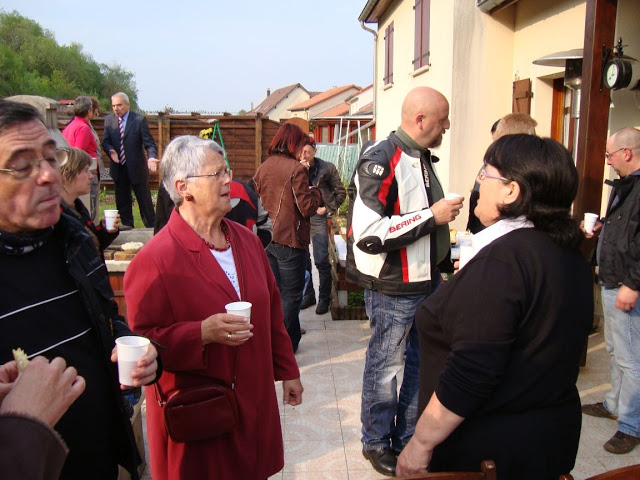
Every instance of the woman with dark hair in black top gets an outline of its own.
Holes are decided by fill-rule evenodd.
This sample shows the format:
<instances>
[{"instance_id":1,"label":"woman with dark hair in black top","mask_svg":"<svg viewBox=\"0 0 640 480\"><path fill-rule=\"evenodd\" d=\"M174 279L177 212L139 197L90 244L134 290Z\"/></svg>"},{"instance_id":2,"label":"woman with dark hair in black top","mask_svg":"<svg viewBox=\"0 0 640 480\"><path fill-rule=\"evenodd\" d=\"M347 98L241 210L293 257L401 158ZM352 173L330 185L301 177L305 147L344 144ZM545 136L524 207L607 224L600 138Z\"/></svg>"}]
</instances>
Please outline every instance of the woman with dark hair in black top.
<instances>
[{"instance_id":1,"label":"woman with dark hair in black top","mask_svg":"<svg viewBox=\"0 0 640 480\"><path fill-rule=\"evenodd\" d=\"M529 135L506 135L490 146L484 158L485 165L479 174L480 194L475 213L487 228L473 237L473 255L455 276L423 303L416 313L421 348L419 418L414 436L398 459L397 475L426 471L477 471L483 459L495 460L498 479L556 479L573 468L578 447L581 425L580 402L576 386L580 358L591 326L593 313L592 278L589 266L577 248L583 236L569 212L577 191L578 177L571 155L563 146L553 140Z\"/></svg>"}]
</instances>

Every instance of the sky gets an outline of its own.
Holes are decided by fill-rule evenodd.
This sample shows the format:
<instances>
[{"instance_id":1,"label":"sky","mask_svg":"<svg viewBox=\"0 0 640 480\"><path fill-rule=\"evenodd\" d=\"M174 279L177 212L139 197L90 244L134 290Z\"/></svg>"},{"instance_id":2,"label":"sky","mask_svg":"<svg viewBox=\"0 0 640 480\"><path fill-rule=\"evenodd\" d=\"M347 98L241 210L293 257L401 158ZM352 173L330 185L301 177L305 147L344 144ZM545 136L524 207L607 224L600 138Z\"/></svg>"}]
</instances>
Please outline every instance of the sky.
<instances>
[{"instance_id":1,"label":"sky","mask_svg":"<svg viewBox=\"0 0 640 480\"><path fill-rule=\"evenodd\" d=\"M16 11L51 31L59 44L80 43L96 62L110 65L119 64L134 75L138 91L138 104L144 111L155 111L170 107L178 111L210 113L248 111L266 98L266 91L298 83L310 91L323 91L336 86L352 84L363 87L373 83L373 35L361 28L358 18L367 0L177 0L140 0L97 2L90 0L0 0L0 8L7 12Z\"/></svg>"}]
</instances>

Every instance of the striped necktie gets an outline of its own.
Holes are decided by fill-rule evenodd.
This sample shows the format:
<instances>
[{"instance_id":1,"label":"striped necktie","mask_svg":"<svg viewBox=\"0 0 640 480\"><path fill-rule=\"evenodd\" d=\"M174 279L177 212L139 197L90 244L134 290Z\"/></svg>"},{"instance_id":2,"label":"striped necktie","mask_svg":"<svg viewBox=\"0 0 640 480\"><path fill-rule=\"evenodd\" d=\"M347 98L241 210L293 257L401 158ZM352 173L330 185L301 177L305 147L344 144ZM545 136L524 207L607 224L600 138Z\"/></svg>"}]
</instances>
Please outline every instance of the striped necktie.
<instances>
[{"instance_id":1,"label":"striped necktie","mask_svg":"<svg viewBox=\"0 0 640 480\"><path fill-rule=\"evenodd\" d=\"M121 141L120 146L120 152L119 156L120 160L120 164L123 165L126 163L126 159L124 147L124 126L123 119L122 117L118 117L119 124L120 140Z\"/></svg>"}]
</instances>

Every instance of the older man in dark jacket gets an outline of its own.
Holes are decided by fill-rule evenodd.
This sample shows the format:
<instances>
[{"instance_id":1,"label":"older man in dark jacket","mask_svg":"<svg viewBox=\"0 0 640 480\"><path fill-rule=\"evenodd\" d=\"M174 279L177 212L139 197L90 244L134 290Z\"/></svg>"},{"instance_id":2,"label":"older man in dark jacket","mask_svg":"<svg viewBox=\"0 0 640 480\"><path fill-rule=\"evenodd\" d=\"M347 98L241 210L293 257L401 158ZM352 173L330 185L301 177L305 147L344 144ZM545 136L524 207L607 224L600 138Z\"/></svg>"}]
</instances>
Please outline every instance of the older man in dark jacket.
<instances>
[{"instance_id":1,"label":"older man in dark jacket","mask_svg":"<svg viewBox=\"0 0 640 480\"><path fill-rule=\"evenodd\" d=\"M317 187L321 192L324 205L318 208L316 214L310 217L311 231L311 237L313 248L314 261L319 274L319 296L316 314L325 314L329 310L331 291L331 265L329 259L328 248L329 232L327 219L336 214L346 197L346 191L338 171L334 165L319 158L315 157L317 150L315 142L310 139L308 144L303 149L300 156L300 162L309 169L310 184ZM307 268L308 276L302 304L303 309L316 304L315 293L311 274L312 267L310 257L307 253Z\"/></svg>"},{"instance_id":2,"label":"older man in dark jacket","mask_svg":"<svg viewBox=\"0 0 640 480\"><path fill-rule=\"evenodd\" d=\"M138 478L136 467L139 461L132 429L123 403L116 365L115 338L133 334L117 311L105 265L83 225L73 218L60 213L61 178L58 169L65 151L57 151L55 143L38 112L28 105L0 100L0 272L0 290L3 294L0 310L3 332L0 338L0 364L12 359L12 349L20 347L32 356L41 355L47 358L61 357L86 379L86 390L54 426L70 450L60 479L85 478L115 480L118 475L118 465L124 466L134 479ZM155 380L158 372L157 351L152 345L133 370L134 386L149 384Z\"/></svg>"},{"instance_id":3,"label":"older man in dark jacket","mask_svg":"<svg viewBox=\"0 0 640 480\"><path fill-rule=\"evenodd\" d=\"M583 405L583 413L593 416L617 419L618 430L604 445L604 449L615 454L629 453L640 441L640 221L640 131L631 126L615 133L609 138L605 155L607 162L620 176L619 180L605 182L613 187L604 219L596 224L593 232L599 235L597 254L605 327L605 339L607 351L610 355L611 389L606 395L603 403ZM588 239L594 234L585 232Z\"/></svg>"}]
</instances>

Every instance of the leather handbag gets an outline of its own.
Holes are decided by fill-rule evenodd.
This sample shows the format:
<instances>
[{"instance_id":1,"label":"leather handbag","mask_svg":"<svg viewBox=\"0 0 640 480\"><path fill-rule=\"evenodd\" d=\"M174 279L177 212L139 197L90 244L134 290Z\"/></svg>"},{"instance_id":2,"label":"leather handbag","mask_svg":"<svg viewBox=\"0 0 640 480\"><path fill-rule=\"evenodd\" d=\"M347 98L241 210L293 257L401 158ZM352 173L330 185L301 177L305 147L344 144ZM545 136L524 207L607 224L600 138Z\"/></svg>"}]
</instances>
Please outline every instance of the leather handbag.
<instances>
[{"instance_id":1,"label":"leather handbag","mask_svg":"<svg viewBox=\"0 0 640 480\"><path fill-rule=\"evenodd\" d=\"M219 380L211 379L206 380L212 383L193 387L180 388L170 393L168 397L164 396L157 383L155 384L156 398L163 411L165 427L170 438L177 443L191 442L209 440L231 432L237 427L239 417L235 389L235 364L234 366L233 382L230 388Z\"/></svg>"}]
</instances>

